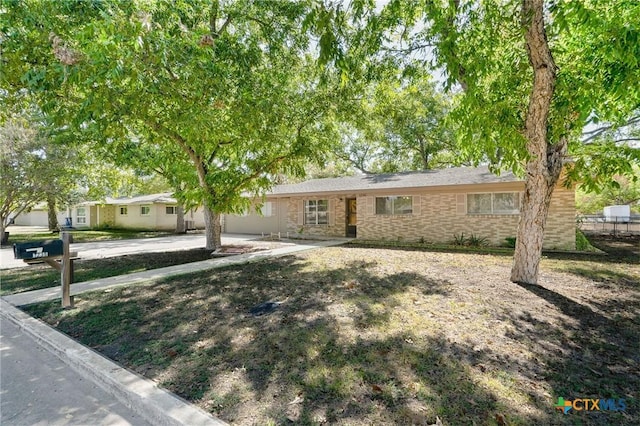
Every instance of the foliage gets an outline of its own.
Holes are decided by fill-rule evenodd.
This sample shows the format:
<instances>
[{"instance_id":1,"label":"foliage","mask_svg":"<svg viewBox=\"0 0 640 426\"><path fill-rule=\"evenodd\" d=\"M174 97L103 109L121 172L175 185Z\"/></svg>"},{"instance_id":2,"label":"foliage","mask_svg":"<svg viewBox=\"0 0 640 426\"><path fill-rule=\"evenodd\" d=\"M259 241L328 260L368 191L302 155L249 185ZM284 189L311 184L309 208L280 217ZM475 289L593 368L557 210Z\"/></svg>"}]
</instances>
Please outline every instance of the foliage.
<instances>
[{"instance_id":1,"label":"foliage","mask_svg":"<svg viewBox=\"0 0 640 426\"><path fill-rule=\"evenodd\" d=\"M599 250L592 246L588 239L580 229L576 229L576 250L579 251L594 252L599 251Z\"/></svg>"},{"instance_id":2,"label":"foliage","mask_svg":"<svg viewBox=\"0 0 640 426\"><path fill-rule=\"evenodd\" d=\"M452 245L457 246L463 246L474 247L474 248L486 246L488 245L488 239L485 237L481 237L472 233L469 237L465 236L463 232L459 234L454 234L452 242Z\"/></svg>"},{"instance_id":3,"label":"foliage","mask_svg":"<svg viewBox=\"0 0 640 426\"><path fill-rule=\"evenodd\" d=\"M459 233L461 234L454 234L453 236L452 245L458 246L462 246L466 245L467 238L465 237L464 233Z\"/></svg>"},{"instance_id":4,"label":"foliage","mask_svg":"<svg viewBox=\"0 0 640 426\"><path fill-rule=\"evenodd\" d=\"M589 192L582 186L578 186L576 194L576 204L578 212L585 214L602 214L604 206L613 205L630 205L633 212L640 213L640 206L638 202L640 201L640 166L634 166L635 176L616 175L611 178L609 184L605 185L599 192Z\"/></svg>"},{"instance_id":5,"label":"foliage","mask_svg":"<svg viewBox=\"0 0 640 426\"><path fill-rule=\"evenodd\" d=\"M452 130L453 124L447 121L447 113L451 107L450 102L443 94L438 92L435 84L428 75L415 74L409 77L385 76L379 81L369 85L362 100L353 108L358 112L342 129L342 145L337 153L338 157L348 162L359 171L366 173L384 173L414 170L424 170L463 163L463 159L458 156L454 135Z\"/></svg>"},{"instance_id":6,"label":"foliage","mask_svg":"<svg viewBox=\"0 0 640 426\"><path fill-rule=\"evenodd\" d=\"M485 246L489 243L486 237L482 237L472 234L466 239L466 244L471 247L478 247Z\"/></svg>"},{"instance_id":7,"label":"foliage","mask_svg":"<svg viewBox=\"0 0 640 426\"><path fill-rule=\"evenodd\" d=\"M355 7L358 18L367 21L367 29L361 33L360 44L367 47L355 49L354 54L365 51L377 56L382 51L403 51L414 59L422 59L425 68L443 71L449 91L461 94L451 116L460 123L461 154L480 160L488 159L495 170L510 169L525 176L525 189L511 279L518 282L536 283L541 254L545 220L553 190L560 176L568 152L574 155L574 163L566 175L568 181L579 179L587 183L595 176L610 176L612 171L629 174L632 158L638 158L638 150L628 145L605 145L612 154L593 162L582 147L581 132L587 124L607 123L612 128L618 127L635 115L640 101L640 42L640 3L631 0L615 2L545 2L541 0L491 2L463 1L443 2L389 2L377 13L363 2L357 2ZM338 59L349 51L338 47ZM596 151L604 153L603 145L594 144ZM390 46L395 39L401 42Z\"/></svg>"},{"instance_id":8,"label":"foliage","mask_svg":"<svg viewBox=\"0 0 640 426\"><path fill-rule=\"evenodd\" d=\"M516 237L506 237L505 240L505 244L506 246L511 248L515 248L516 244Z\"/></svg>"},{"instance_id":9,"label":"foliage","mask_svg":"<svg viewBox=\"0 0 640 426\"><path fill-rule=\"evenodd\" d=\"M0 199L1 203L0 210L0 231L4 231L4 227L8 225L11 214L16 215L32 206L39 200L41 188L44 182L41 178L41 173L47 169L47 165L41 155L42 144L37 132L25 119L14 119L4 124L0 129L0 170L2 177L2 184L0 188Z\"/></svg>"},{"instance_id":10,"label":"foliage","mask_svg":"<svg viewBox=\"0 0 640 426\"><path fill-rule=\"evenodd\" d=\"M97 148L105 156L114 156L123 164L146 165L148 170L163 173L183 204L202 204L214 219L224 212L239 212L247 206L246 194L258 194L271 186L278 173L300 176L304 174L303 161L312 158L320 163L335 139L332 119L339 91L328 86L332 79L328 69L318 71L307 51L310 42L302 27L307 2L203 2L185 3L146 2L64 3L42 1L16 4L5 13L9 26L3 43L9 65L10 86L18 90L25 88L39 95L42 107L60 122L69 122L97 141ZM37 21L40 27L35 31L28 23ZM25 57L32 67L21 67ZM209 230L217 225L213 220L208 225Z\"/></svg>"}]
</instances>

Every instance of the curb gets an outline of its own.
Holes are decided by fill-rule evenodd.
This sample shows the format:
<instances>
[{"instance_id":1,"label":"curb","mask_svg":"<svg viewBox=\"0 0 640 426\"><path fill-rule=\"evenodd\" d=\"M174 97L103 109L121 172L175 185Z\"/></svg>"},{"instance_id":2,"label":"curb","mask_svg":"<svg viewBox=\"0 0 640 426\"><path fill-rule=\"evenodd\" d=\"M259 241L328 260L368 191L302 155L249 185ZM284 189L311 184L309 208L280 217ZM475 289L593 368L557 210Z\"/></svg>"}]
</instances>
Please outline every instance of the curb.
<instances>
[{"instance_id":1,"label":"curb","mask_svg":"<svg viewBox=\"0 0 640 426\"><path fill-rule=\"evenodd\" d=\"M5 300L0 299L0 316L4 319L11 321L48 351L59 358L71 368L109 393L134 412L152 424L160 426L222 426L227 424L171 393L158 387L155 383L114 363L91 349L81 344L16 308Z\"/></svg>"}]
</instances>

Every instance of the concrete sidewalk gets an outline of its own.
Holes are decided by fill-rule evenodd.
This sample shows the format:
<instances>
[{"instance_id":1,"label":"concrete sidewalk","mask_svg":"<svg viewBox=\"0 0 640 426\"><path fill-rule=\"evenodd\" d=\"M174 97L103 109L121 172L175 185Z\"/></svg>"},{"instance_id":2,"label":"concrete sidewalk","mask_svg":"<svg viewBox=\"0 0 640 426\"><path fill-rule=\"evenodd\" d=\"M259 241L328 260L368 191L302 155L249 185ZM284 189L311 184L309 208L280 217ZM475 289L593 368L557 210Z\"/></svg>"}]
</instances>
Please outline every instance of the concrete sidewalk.
<instances>
[{"instance_id":1,"label":"concrete sidewalk","mask_svg":"<svg viewBox=\"0 0 640 426\"><path fill-rule=\"evenodd\" d=\"M115 399L92 381L86 379L40 345L16 323L3 317L0 332L0 354L1 358L0 379L1 398L0 405L0 424L17 426L42 424L53 425L115 425L154 426L152 424ZM11 307L2 304L2 312Z\"/></svg>"},{"instance_id":2,"label":"concrete sidewalk","mask_svg":"<svg viewBox=\"0 0 640 426\"><path fill-rule=\"evenodd\" d=\"M89 291L156 280L196 272L233 265L255 262L270 258L283 256L294 253L312 249L333 246L345 243L349 240L314 240L275 249L249 253L240 255L213 259L155 269L146 271L73 284L71 286L71 294L75 295ZM51 300L62 297L60 286L48 288L6 296L2 298L15 306L19 306Z\"/></svg>"},{"instance_id":3,"label":"concrete sidewalk","mask_svg":"<svg viewBox=\"0 0 640 426\"><path fill-rule=\"evenodd\" d=\"M83 424L112 425L225 425L221 421L163 389L159 388L155 383L127 370L14 307L59 298L61 290L57 287L2 297L0 301L0 315L2 330L2 342L0 347L2 359L1 369L2 423L11 425L34 424L76 425ZM342 244L348 239L327 241L310 241L271 250L197 262L71 285L72 294L151 281L182 274L259 261L303 251ZM59 393L61 398L45 398L45 395ZM67 388L77 388L77 394ZM16 399L8 395L23 395ZM17 371L4 371L8 368Z\"/></svg>"}]
</instances>

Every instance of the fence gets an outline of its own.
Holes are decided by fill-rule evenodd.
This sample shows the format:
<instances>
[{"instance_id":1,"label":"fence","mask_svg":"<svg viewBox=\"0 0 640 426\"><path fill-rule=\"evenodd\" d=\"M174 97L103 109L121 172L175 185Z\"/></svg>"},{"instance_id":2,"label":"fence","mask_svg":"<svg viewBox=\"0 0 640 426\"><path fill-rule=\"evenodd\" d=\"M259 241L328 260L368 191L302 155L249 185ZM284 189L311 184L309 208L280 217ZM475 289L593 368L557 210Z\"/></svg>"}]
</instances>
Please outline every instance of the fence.
<instances>
[{"instance_id":1,"label":"fence","mask_svg":"<svg viewBox=\"0 0 640 426\"><path fill-rule=\"evenodd\" d=\"M621 217L619 216L590 215L581 215L577 216L577 227L583 231L592 232L603 232L615 234L640 234L640 215L635 215Z\"/></svg>"}]
</instances>

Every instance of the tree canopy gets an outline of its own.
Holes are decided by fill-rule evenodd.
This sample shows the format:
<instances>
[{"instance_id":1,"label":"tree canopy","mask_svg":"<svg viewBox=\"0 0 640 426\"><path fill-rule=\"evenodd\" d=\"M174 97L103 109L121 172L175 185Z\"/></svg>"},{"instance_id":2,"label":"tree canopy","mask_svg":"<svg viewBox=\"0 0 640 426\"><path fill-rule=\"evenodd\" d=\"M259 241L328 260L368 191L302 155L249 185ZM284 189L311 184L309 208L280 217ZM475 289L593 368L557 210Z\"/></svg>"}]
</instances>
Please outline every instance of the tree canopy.
<instances>
[{"instance_id":1,"label":"tree canopy","mask_svg":"<svg viewBox=\"0 0 640 426\"><path fill-rule=\"evenodd\" d=\"M302 28L308 8L307 2L262 1L258 3L238 2L59 2L38 1L27 4L17 2L7 13L10 24L4 43L14 75L20 75L28 90L41 95L40 101L47 113L91 133L102 149L115 153L121 159L138 158L143 151L148 165L168 171L181 198L204 206L208 227L208 247L214 248L220 245L219 213L241 211L247 202L243 195L259 193L273 184L273 175L282 172L297 176L304 172L300 159L319 158L335 141L332 119L339 92L326 83L332 79L327 70L318 69L308 51L310 39Z\"/></svg>"}]
</instances>

